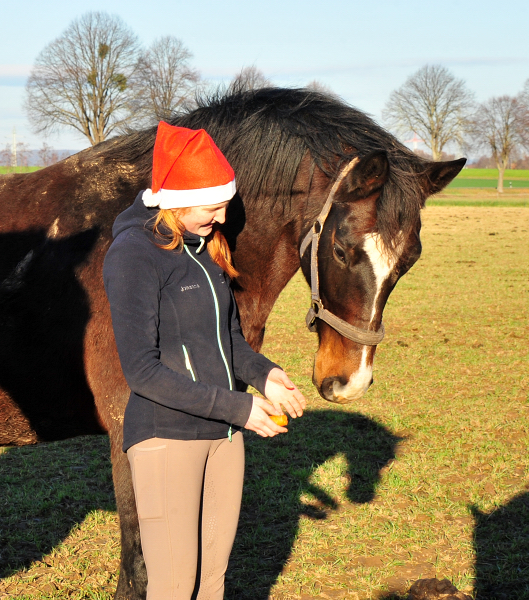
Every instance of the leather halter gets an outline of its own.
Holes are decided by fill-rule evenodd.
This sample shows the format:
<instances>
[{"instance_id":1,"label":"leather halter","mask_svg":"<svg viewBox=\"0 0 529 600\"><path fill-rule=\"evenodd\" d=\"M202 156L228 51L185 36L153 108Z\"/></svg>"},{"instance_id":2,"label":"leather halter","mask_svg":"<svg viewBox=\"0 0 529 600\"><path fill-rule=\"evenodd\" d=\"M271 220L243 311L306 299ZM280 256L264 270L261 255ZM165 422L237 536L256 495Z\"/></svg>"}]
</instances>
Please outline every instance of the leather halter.
<instances>
[{"instance_id":1,"label":"leather halter","mask_svg":"<svg viewBox=\"0 0 529 600\"><path fill-rule=\"evenodd\" d=\"M318 261L318 250L320 237L326 220L330 211L337 189L344 178L359 161L359 157L355 157L345 166L338 176L332 187L321 211L313 225L303 240L300 249L301 259L310 244L311 246L310 279L311 291L311 306L306 317L307 328L312 332L316 332L316 318L324 321L344 337L352 341L365 345L378 345L384 337L385 332L382 322L378 331L372 331L356 327L343 320L324 308L320 295L319 288Z\"/></svg>"}]
</instances>

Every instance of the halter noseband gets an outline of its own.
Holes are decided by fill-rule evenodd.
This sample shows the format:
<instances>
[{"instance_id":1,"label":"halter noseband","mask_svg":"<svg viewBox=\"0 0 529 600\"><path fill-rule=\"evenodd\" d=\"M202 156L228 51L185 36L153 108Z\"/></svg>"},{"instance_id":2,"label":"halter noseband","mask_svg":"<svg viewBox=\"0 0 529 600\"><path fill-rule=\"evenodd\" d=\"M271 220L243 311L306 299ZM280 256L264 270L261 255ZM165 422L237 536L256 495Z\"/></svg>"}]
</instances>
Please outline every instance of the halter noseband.
<instances>
[{"instance_id":1,"label":"halter noseband","mask_svg":"<svg viewBox=\"0 0 529 600\"><path fill-rule=\"evenodd\" d=\"M316 318L324 321L344 337L352 341L365 345L378 345L384 337L385 332L382 322L378 331L372 331L355 327L324 308L320 295L319 288L318 263L318 250L320 237L326 220L331 209L335 194L344 177L350 172L359 161L357 156L349 162L339 174L330 191L326 201L321 211L313 225L303 240L300 249L301 258L310 244L311 246L310 278L311 288L311 306L306 317L307 328L312 332L316 332Z\"/></svg>"}]
</instances>

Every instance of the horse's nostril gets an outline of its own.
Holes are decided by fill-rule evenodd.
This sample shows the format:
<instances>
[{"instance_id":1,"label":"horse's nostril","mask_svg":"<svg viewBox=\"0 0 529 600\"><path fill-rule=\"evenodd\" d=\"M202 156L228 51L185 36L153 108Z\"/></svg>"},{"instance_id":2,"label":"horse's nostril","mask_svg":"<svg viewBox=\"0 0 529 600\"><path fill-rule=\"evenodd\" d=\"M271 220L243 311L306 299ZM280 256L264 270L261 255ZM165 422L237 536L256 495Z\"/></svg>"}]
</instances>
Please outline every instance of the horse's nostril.
<instances>
[{"instance_id":1,"label":"horse's nostril","mask_svg":"<svg viewBox=\"0 0 529 600\"><path fill-rule=\"evenodd\" d=\"M328 401L336 402L340 401L337 398L334 384L336 383L342 386L346 385L347 379L343 378L339 376L332 376L324 379L319 389L320 395Z\"/></svg>"},{"instance_id":2,"label":"horse's nostril","mask_svg":"<svg viewBox=\"0 0 529 600\"><path fill-rule=\"evenodd\" d=\"M374 381L373 377L372 377L369 384L369 388L373 383Z\"/></svg>"},{"instance_id":3,"label":"horse's nostril","mask_svg":"<svg viewBox=\"0 0 529 600\"><path fill-rule=\"evenodd\" d=\"M323 380L320 390L320 394L327 400L332 400L334 396L334 392L333 385L336 378L332 377L328 377Z\"/></svg>"}]
</instances>

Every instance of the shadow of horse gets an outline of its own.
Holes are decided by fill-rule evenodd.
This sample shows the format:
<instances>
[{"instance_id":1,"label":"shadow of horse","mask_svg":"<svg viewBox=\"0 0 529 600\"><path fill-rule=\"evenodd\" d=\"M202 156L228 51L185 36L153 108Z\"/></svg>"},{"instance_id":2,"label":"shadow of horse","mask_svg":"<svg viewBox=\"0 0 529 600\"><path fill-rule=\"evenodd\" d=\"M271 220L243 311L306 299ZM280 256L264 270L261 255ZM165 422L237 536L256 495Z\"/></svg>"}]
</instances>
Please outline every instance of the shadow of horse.
<instances>
[{"instance_id":1,"label":"shadow of horse","mask_svg":"<svg viewBox=\"0 0 529 600\"><path fill-rule=\"evenodd\" d=\"M335 499L312 482L312 475L319 466L340 454L346 459L347 500L354 503L367 503L374 498L382 467L393 459L400 439L378 423L359 414L327 410L310 411L289 425L289 433L272 439L263 439L253 434L245 434L247 461L244 495L239 528L226 578L226 600L266 600L290 556L294 542L298 535L300 516L323 520L338 506ZM108 437L90 436L53 443L9 449L0 455L0 578L7 577L43 558L95 509L116 511L113 488ZM476 580L476 600L520 600L529 598L529 491L516 496L507 504L489 514L472 507L475 524ZM397 592L377 597L386 600L407 597ZM314 501L303 503L303 495L311 495Z\"/></svg>"},{"instance_id":2,"label":"shadow of horse","mask_svg":"<svg viewBox=\"0 0 529 600\"><path fill-rule=\"evenodd\" d=\"M0 235L0 445L23 445L43 441L54 441L84 434L104 433L95 413L94 399L86 379L84 363L84 337L91 310L86 292L78 280L76 272L79 266L86 262L98 239L99 231L95 227L65 238L54 238L52 233L40 229Z\"/></svg>"},{"instance_id":3,"label":"shadow of horse","mask_svg":"<svg viewBox=\"0 0 529 600\"><path fill-rule=\"evenodd\" d=\"M300 515L305 515L313 519L325 519L329 511L337 509L337 501L310 481L316 468L337 455L345 457L347 468L346 480L351 481L347 490L348 501L362 504L373 499L380 476L380 469L395 457L396 446L400 439L375 422L361 415L331 410L308 411L303 418L291 422L289 433L272 439L263 439L253 434L245 433L247 460L244 495L239 528L227 576L226 599L265 600L287 561L298 533ZM73 527L95 509L115 510L108 437L91 436L35 446L8 449L0 458L0 487L3 491L0 506L0 521L3 525L0 535L0 577L5 577L30 566L32 561L40 560L68 535ZM310 494L314 500L307 504L302 503L303 494Z\"/></svg>"},{"instance_id":4,"label":"shadow of horse","mask_svg":"<svg viewBox=\"0 0 529 600\"><path fill-rule=\"evenodd\" d=\"M68 536L73 528L84 520L89 513L97 509L116 511L112 478L109 439L102 436L88 436L64 441L7 449L0 456L0 578L4 578L30 566L32 562L40 560Z\"/></svg>"},{"instance_id":5,"label":"shadow of horse","mask_svg":"<svg viewBox=\"0 0 529 600\"><path fill-rule=\"evenodd\" d=\"M226 600L267 600L272 588L290 556L299 528L300 517L304 515L312 519L326 519L329 512L339 508L336 500L327 492L313 483L311 477L319 466L338 455L345 457L346 473L341 475L349 503L367 503L374 498L382 467L394 458L399 438L378 423L360 414L328 410L308 411L302 418L290 422L289 433L270 439L263 439L254 434L245 436L247 457L244 494L239 527L226 579ZM314 498L308 504L302 501L303 495Z\"/></svg>"},{"instance_id":6,"label":"shadow of horse","mask_svg":"<svg viewBox=\"0 0 529 600\"><path fill-rule=\"evenodd\" d=\"M473 540L475 556L475 573L474 594L475 600L529 600L529 492L524 492L517 495L508 503L489 513L480 511L476 506L469 506L474 520ZM401 600L409 598L407 594L390 593L376 597L380 600ZM423 600L438 598L436 594L419 596Z\"/></svg>"},{"instance_id":7,"label":"shadow of horse","mask_svg":"<svg viewBox=\"0 0 529 600\"><path fill-rule=\"evenodd\" d=\"M476 581L475 590L477 600L529 600L529 492L523 492L515 497L507 504L490 513L482 512L474 506L470 508L475 519L474 542L476 557Z\"/></svg>"}]
</instances>

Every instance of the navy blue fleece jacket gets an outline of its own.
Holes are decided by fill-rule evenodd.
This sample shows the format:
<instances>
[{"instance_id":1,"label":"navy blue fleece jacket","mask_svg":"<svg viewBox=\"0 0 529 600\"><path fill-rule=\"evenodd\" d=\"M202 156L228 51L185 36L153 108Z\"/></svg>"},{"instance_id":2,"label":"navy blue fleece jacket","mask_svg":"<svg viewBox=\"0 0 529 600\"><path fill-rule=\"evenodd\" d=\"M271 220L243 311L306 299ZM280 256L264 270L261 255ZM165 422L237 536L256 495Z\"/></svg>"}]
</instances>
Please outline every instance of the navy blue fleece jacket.
<instances>
[{"instance_id":1,"label":"navy blue fleece jacket","mask_svg":"<svg viewBox=\"0 0 529 600\"><path fill-rule=\"evenodd\" d=\"M226 274L211 260L202 237L185 232L183 251L159 249L152 231L152 223L158 209L144 207L141 191L133 205L118 216L113 227L114 240L105 258L103 273L105 287L110 304L114 332L122 368L131 392L124 419L124 451L136 443L154 437L189 440L194 439L218 439L227 436L230 426L241 427L247 422L252 406L252 395L234 390L236 379L252 385L262 393L270 370L277 366L262 355L253 351L243 337L238 320L236 304Z\"/></svg>"}]
</instances>

